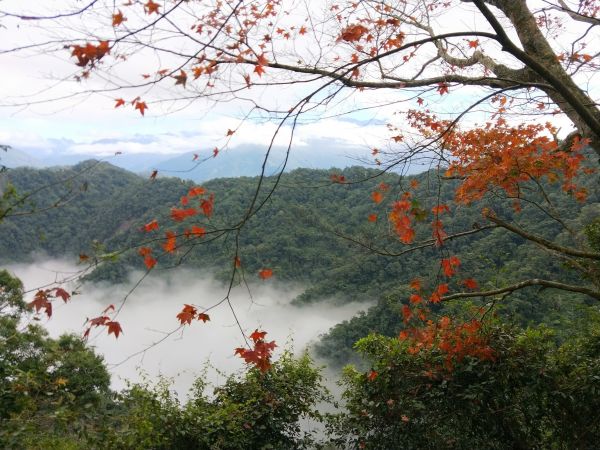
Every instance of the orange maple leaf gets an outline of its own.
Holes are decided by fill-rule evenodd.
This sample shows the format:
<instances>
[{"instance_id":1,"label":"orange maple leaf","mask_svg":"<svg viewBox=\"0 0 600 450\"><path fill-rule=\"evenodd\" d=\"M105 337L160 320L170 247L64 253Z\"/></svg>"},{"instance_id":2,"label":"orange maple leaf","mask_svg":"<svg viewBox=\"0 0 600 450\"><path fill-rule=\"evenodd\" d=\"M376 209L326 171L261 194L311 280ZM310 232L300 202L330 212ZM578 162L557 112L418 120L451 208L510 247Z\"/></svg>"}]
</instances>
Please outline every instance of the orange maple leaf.
<instances>
[{"instance_id":1,"label":"orange maple leaf","mask_svg":"<svg viewBox=\"0 0 600 450\"><path fill-rule=\"evenodd\" d=\"M144 4L144 8L147 14L149 14L154 13L159 14L159 10L160 6L159 4L152 1L153 0L149 0Z\"/></svg>"},{"instance_id":2,"label":"orange maple leaf","mask_svg":"<svg viewBox=\"0 0 600 450\"><path fill-rule=\"evenodd\" d=\"M125 21L127 20L123 15L121 11L119 9L118 12L112 16L112 26L115 27L121 24Z\"/></svg>"},{"instance_id":3,"label":"orange maple leaf","mask_svg":"<svg viewBox=\"0 0 600 450\"><path fill-rule=\"evenodd\" d=\"M202 200L200 204L200 207L205 215L209 218L212 214L212 213L214 206L214 194L211 194L208 199Z\"/></svg>"},{"instance_id":4,"label":"orange maple leaf","mask_svg":"<svg viewBox=\"0 0 600 450\"><path fill-rule=\"evenodd\" d=\"M173 221L180 222L187 218L197 214L197 210L194 208L188 208L182 209L173 207L171 210L170 215Z\"/></svg>"},{"instance_id":5,"label":"orange maple leaf","mask_svg":"<svg viewBox=\"0 0 600 450\"><path fill-rule=\"evenodd\" d=\"M266 269L266 268L259 271L258 275L261 279L265 280L273 276L273 270L271 269Z\"/></svg>"},{"instance_id":6,"label":"orange maple leaf","mask_svg":"<svg viewBox=\"0 0 600 450\"><path fill-rule=\"evenodd\" d=\"M410 287L411 288L418 291L421 290L421 280L418 278L416 278L412 280L409 285Z\"/></svg>"},{"instance_id":7,"label":"orange maple leaf","mask_svg":"<svg viewBox=\"0 0 600 450\"><path fill-rule=\"evenodd\" d=\"M256 65L254 69L254 73L258 74L259 77L262 77L262 74L265 72L264 67L265 66L260 65Z\"/></svg>"},{"instance_id":8,"label":"orange maple leaf","mask_svg":"<svg viewBox=\"0 0 600 450\"><path fill-rule=\"evenodd\" d=\"M468 279L463 280L462 284L468 289L475 290L478 288L478 284L477 281L472 278L468 278Z\"/></svg>"},{"instance_id":9,"label":"orange maple leaf","mask_svg":"<svg viewBox=\"0 0 600 450\"><path fill-rule=\"evenodd\" d=\"M184 307L181 312L177 314L177 318L180 322L181 325L185 325L187 323L189 326L195 317L197 313L197 310L193 305L185 304Z\"/></svg>"},{"instance_id":10,"label":"orange maple leaf","mask_svg":"<svg viewBox=\"0 0 600 450\"><path fill-rule=\"evenodd\" d=\"M157 264L157 260L149 254L144 256L144 263L146 266L148 270L150 270Z\"/></svg>"},{"instance_id":11,"label":"orange maple leaf","mask_svg":"<svg viewBox=\"0 0 600 450\"><path fill-rule=\"evenodd\" d=\"M382 193L378 191L374 191L373 193L372 191L371 197L374 202L378 204L383 200L383 195Z\"/></svg>"},{"instance_id":12,"label":"orange maple leaf","mask_svg":"<svg viewBox=\"0 0 600 450\"><path fill-rule=\"evenodd\" d=\"M172 77L176 80L175 85L181 85L185 88L187 80L187 75L185 71L184 70L180 70L180 74Z\"/></svg>"},{"instance_id":13,"label":"orange maple leaf","mask_svg":"<svg viewBox=\"0 0 600 450\"><path fill-rule=\"evenodd\" d=\"M141 115L144 116L146 108L147 110L148 108L146 102L138 101L136 101L135 105L135 109L140 111Z\"/></svg>"},{"instance_id":14,"label":"orange maple leaf","mask_svg":"<svg viewBox=\"0 0 600 450\"><path fill-rule=\"evenodd\" d=\"M171 253L175 251L176 247L176 237L175 233L171 231L167 231L166 234L166 240L163 244L163 248L166 252Z\"/></svg>"},{"instance_id":15,"label":"orange maple leaf","mask_svg":"<svg viewBox=\"0 0 600 450\"><path fill-rule=\"evenodd\" d=\"M205 228L194 225L193 224L190 234L192 235L201 237L205 235L206 233L206 232Z\"/></svg>"},{"instance_id":16,"label":"orange maple leaf","mask_svg":"<svg viewBox=\"0 0 600 450\"><path fill-rule=\"evenodd\" d=\"M188 196L191 197L199 196L204 194L206 192L205 188L197 186L193 187L191 187L188 192Z\"/></svg>"},{"instance_id":17,"label":"orange maple leaf","mask_svg":"<svg viewBox=\"0 0 600 450\"><path fill-rule=\"evenodd\" d=\"M354 25L351 25L342 30L341 34L339 39L349 42L357 41L361 39L364 34L368 32L368 29L362 25L358 24Z\"/></svg>"},{"instance_id":18,"label":"orange maple leaf","mask_svg":"<svg viewBox=\"0 0 600 450\"><path fill-rule=\"evenodd\" d=\"M159 225L156 219L155 219L150 222L144 225L143 227L143 231L148 232L159 229Z\"/></svg>"},{"instance_id":19,"label":"orange maple leaf","mask_svg":"<svg viewBox=\"0 0 600 450\"><path fill-rule=\"evenodd\" d=\"M117 98L119 99L115 99L116 105L115 103L115 108L117 108L121 106L125 105L125 100L121 98Z\"/></svg>"}]
</instances>

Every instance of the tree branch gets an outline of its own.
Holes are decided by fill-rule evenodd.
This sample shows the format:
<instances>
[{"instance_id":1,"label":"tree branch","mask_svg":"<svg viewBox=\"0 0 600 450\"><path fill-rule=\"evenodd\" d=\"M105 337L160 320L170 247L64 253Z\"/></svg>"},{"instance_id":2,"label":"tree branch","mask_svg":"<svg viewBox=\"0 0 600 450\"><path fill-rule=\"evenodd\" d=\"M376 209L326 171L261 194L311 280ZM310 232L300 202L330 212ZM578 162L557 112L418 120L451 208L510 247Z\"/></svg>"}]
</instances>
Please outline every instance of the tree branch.
<instances>
[{"instance_id":1,"label":"tree branch","mask_svg":"<svg viewBox=\"0 0 600 450\"><path fill-rule=\"evenodd\" d=\"M561 246L543 238L525 231L500 219L496 216L490 213L485 215L486 218L497 225L510 231L524 238L549 249L554 250L560 253L572 256L596 260L600 260L600 253L582 251L568 247Z\"/></svg>"},{"instance_id":2,"label":"tree branch","mask_svg":"<svg viewBox=\"0 0 600 450\"><path fill-rule=\"evenodd\" d=\"M517 283L510 286L493 290L474 292L463 292L450 295L441 298L442 301L447 301L462 298L485 297L494 296L507 293L511 293L517 290L532 286L541 286L547 288L551 288L588 295L596 300L600 300L600 292L585 287L566 284L564 283L534 278Z\"/></svg>"}]
</instances>

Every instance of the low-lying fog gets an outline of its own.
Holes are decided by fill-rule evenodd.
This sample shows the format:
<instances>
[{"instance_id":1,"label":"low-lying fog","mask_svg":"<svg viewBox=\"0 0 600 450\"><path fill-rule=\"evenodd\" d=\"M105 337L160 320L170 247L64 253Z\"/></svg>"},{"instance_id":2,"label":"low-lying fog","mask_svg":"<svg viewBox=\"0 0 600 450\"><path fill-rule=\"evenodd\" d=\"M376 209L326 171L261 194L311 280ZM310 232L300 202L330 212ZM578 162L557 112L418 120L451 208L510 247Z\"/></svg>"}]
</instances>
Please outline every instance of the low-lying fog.
<instances>
[{"instance_id":1,"label":"low-lying fog","mask_svg":"<svg viewBox=\"0 0 600 450\"><path fill-rule=\"evenodd\" d=\"M89 342L105 359L113 376L113 388L119 389L125 386L125 380L140 381L140 372L146 373L151 380L160 374L173 378L176 391L184 398L194 379L208 367L206 379L213 384L223 383L225 374L230 374L242 368L244 362L234 354L234 349L243 345L243 339L226 302L210 312L211 321L204 323L196 321L152 348L147 348L179 326L176 316L185 303L206 306L213 304L224 297L226 289L207 274L179 268L164 276L150 275L130 295L117 320L121 323L123 334L117 339L112 335L108 336L105 329L93 329ZM285 287L274 278L251 286L252 300L244 286L237 287L231 295L232 304L242 326L249 335L256 327L268 332L267 339L277 341L278 352L291 347L298 354L332 326L353 316L359 310L368 307L364 303L335 306L328 302L300 307L290 305L291 300L300 292L298 288ZM143 274L133 272L126 284L87 283L77 289L81 292L66 305L56 300L51 320L41 320L53 337L69 331L81 335L86 318L97 317L110 303L118 306L126 294ZM78 266L59 260L45 260L31 265L12 265L7 269L22 280L26 290L32 290L78 271ZM76 288L71 284L67 290Z\"/></svg>"}]
</instances>

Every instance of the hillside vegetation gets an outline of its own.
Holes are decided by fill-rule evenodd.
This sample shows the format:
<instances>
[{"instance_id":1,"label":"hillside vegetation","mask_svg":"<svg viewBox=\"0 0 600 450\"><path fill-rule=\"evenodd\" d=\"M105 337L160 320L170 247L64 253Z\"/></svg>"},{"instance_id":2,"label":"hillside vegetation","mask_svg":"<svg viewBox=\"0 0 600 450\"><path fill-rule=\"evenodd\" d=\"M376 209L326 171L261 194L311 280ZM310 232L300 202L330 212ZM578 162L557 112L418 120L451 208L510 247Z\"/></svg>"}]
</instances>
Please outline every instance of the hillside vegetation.
<instances>
[{"instance_id":1,"label":"hillside vegetation","mask_svg":"<svg viewBox=\"0 0 600 450\"><path fill-rule=\"evenodd\" d=\"M251 280L262 267L271 267L278 282L293 282L305 288L295 302L312 302L330 299L339 302L360 301L377 304L367 312L333 329L320 346L320 353L342 362L348 358L347 351L356 340L372 331L393 335L402 327L398 311L409 295L406 284L415 277L429 278L439 270L437 248L430 247L400 256L381 256L382 252L394 254L406 248L389 233L386 216L388 204L414 180L419 183L414 192L414 206L426 211L439 201L445 203L454 197L455 182L440 181L434 171L404 178L388 173L373 179L377 171L355 167L343 170L317 170L299 169L283 175L276 192L259 212L248 221L240 237L240 253L247 278ZM41 190L19 208L20 213L35 212L11 217L3 223L0 238L0 253L5 262L25 260L37 252L76 259L82 253L103 261L91 274L90 279L119 282L125 279L128 267L145 268L136 250L148 237L140 228L151 220L166 221L171 207L175 206L192 185L178 178L146 179L105 163L88 161L75 166L56 169L16 169L9 172L10 180L21 195ZM530 277L549 277L574 282L578 281L561 260L551 257L533 245L501 229L488 229L447 243L445 247L453 254L461 255L462 269L485 287L490 288ZM237 223L245 211L259 178L242 177L211 180L202 186L215 195L214 212L207 228L208 234L190 250L162 256L156 272L181 265L211 271L224 281L228 278L235 245L230 233L212 241L210 231L229 228ZM586 298L557 291L531 288L513 294L499 306L502 314L518 324L544 323L561 328L561 324L581 314L579 307L590 301ZM600 216L598 177L589 177L584 181L591 195L585 204L565 200L559 184L544 187L550 201L556 199L556 214L580 230ZM567 242L573 238L560 227L559 223L531 204L525 203L521 212L515 212L511 204L491 197L489 205L500 215L552 240ZM458 206L443 222L448 234L481 228L481 203L472 207ZM390 186L385 200L378 205L371 200L371 193L382 182ZM417 241L430 239L430 224L425 221L417 227ZM266 178L258 199L267 195L276 179ZM347 183L331 183L331 174L344 176ZM377 222L367 220L370 214L378 214Z\"/></svg>"}]
</instances>

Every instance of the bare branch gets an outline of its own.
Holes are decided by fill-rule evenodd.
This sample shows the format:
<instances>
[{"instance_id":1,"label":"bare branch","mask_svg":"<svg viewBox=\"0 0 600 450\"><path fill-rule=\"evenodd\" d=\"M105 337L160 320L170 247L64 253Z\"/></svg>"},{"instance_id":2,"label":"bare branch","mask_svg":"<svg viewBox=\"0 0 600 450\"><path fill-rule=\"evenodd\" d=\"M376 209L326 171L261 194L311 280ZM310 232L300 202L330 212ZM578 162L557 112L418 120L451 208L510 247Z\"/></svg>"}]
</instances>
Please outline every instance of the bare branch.
<instances>
[{"instance_id":1,"label":"bare branch","mask_svg":"<svg viewBox=\"0 0 600 450\"><path fill-rule=\"evenodd\" d=\"M541 237L525 231L515 226L500 219L492 213L486 214L486 218L499 226L504 228L524 238L547 248L567 255L596 260L600 260L600 253L590 252L583 251L567 247L561 246Z\"/></svg>"},{"instance_id":2,"label":"bare branch","mask_svg":"<svg viewBox=\"0 0 600 450\"><path fill-rule=\"evenodd\" d=\"M446 301L463 298L486 297L494 296L502 294L511 293L517 290L532 286L539 286L547 288L552 288L572 292L584 294L600 301L600 292L584 287L558 282L534 278L527 280L502 288L487 291L469 292L463 292L450 295L441 298L442 301Z\"/></svg>"}]
</instances>

